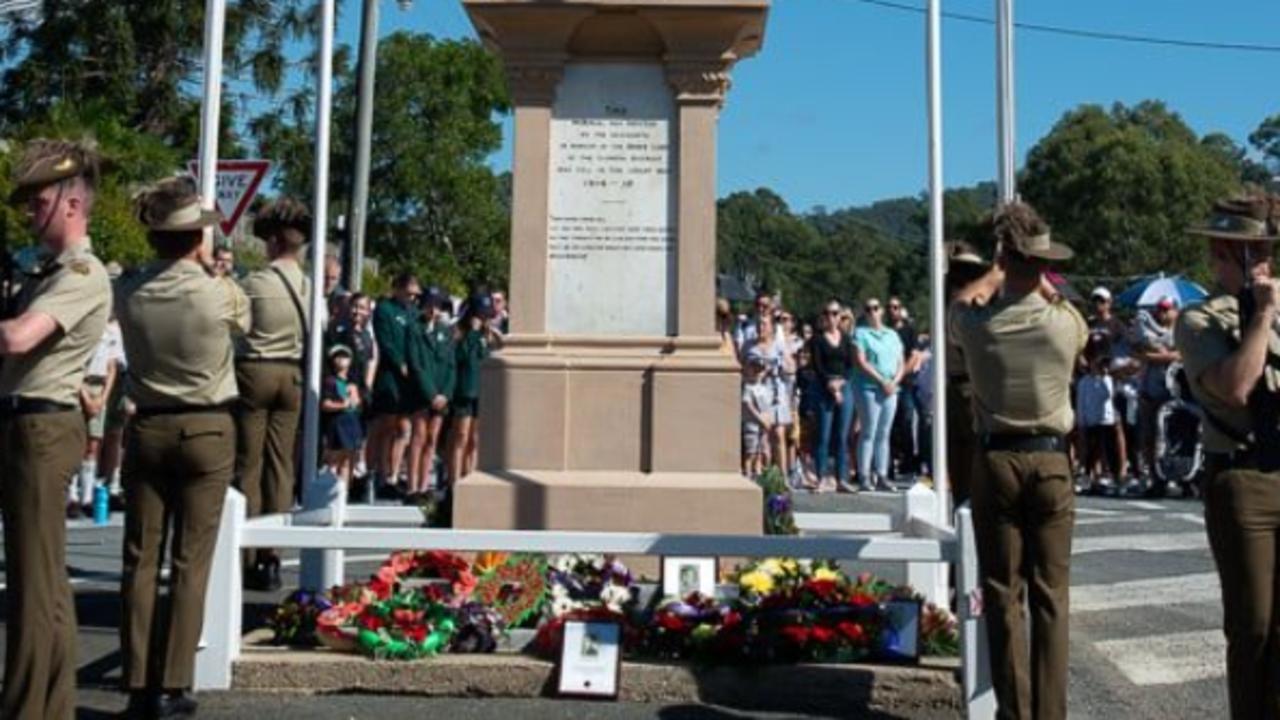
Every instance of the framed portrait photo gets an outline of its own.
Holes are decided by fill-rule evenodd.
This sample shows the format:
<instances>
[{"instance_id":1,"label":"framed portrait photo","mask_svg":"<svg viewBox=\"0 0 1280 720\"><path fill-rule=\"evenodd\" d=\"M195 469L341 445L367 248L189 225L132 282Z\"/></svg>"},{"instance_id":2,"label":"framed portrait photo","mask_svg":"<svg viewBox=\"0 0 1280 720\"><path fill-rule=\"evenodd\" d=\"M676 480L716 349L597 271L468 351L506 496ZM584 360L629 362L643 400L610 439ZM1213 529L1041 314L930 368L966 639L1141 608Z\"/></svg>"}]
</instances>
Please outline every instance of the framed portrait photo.
<instances>
[{"instance_id":1,"label":"framed portrait photo","mask_svg":"<svg viewBox=\"0 0 1280 720\"><path fill-rule=\"evenodd\" d=\"M559 696L602 699L614 699L618 698L621 660L621 626L618 622L602 621L572 620L565 622L557 685Z\"/></svg>"},{"instance_id":2,"label":"framed portrait photo","mask_svg":"<svg viewBox=\"0 0 1280 720\"><path fill-rule=\"evenodd\" d=\"M662 588L663 596L684 599L695 592L709 598L715 596L718 574L718 558L674 557L664 557L662 563Z\"/></svg>"},{"instance_id":3,"label":"framed portrait photo","mask_svg":"<svg viewBox=\"0 0 1280 720\"><path fill-rule=\"evenodd\" d=\"M919 600L898 599L890 601L884 605L886 625L885 630L886 638L883 650L887 660L901 662L918 662L921 654L920 634L921 630L922 604Z\"/></svg>"}]
</instances>

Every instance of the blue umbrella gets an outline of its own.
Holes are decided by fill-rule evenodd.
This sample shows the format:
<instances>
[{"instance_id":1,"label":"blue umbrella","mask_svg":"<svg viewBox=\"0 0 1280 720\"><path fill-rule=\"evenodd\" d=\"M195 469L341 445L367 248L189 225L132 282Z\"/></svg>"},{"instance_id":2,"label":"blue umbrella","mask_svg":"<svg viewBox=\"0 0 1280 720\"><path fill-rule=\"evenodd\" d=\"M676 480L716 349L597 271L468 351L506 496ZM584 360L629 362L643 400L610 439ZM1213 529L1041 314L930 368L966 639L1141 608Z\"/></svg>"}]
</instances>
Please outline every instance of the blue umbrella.
<instances>
[{"instance_id":1,"label":"blue umbrella","mask_svg":"<svg viewBox=\"0 0 1280 720\"><path fill-rule=\"evenodd\" d=\"M1169 297L1175 300L1179 307L1185 307L1189 304L1201 301L1208 296L1208 292L1200 285L1181 275L1166 276L1161 274L1142 278L1123 291L1117 298L1117 303L1123 306L1136 308L1153 307L1162 297Z\"/></svg>"}]
</instances>

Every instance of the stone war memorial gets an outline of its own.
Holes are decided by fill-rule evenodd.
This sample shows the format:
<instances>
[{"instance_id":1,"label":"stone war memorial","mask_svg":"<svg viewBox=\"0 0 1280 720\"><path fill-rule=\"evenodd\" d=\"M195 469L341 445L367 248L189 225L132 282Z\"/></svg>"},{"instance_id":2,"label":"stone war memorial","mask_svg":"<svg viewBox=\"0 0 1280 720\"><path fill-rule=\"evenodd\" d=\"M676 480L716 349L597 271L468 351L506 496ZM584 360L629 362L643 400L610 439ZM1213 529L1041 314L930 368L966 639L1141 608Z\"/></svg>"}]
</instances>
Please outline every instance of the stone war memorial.
<instances>
[{"instance_id":1,"label":"stone war memorial","mask_svg":"<svg viewBox=\"0 0 1280 720\"><path fill-rule=\"evenodd\" d=\"M722 350L714 327L717 128L734 64L761 49L769 0L465 0L464 4L482 40L504 62L515 110L514 186L511 261L511 336L485 367L481 416L486 427L478 471L458 484L454 504L455 527L471 529L538 529L734 534L762 533L762 492L740 472L740 376L736 358Z\"/></svg>"}]
</instances>

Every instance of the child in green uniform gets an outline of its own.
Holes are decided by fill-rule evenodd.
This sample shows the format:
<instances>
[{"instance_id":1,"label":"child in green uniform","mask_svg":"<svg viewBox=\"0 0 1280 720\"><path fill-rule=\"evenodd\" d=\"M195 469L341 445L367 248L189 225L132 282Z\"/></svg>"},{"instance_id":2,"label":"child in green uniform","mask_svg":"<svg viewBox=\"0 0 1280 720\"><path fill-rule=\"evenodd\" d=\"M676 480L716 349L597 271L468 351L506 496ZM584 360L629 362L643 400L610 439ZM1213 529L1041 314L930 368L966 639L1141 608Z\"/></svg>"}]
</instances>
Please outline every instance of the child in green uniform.
<instances>
[{"instance_id":1,"label":"child in green uniform","mask_svg":"<svg viewBox=\"0 0 1280 720\"><path fill-rule=\"evenodd\" d=\"M501 337L493 330L494 307L491 298L486 294L473 296L468 303L466 311L456 330L457 343L456 354L457 380L453 403L453 423L451 428L449 476L451 484L474 471L478 455L479 425L480 369L491 350L501 346Z\"/></svg>"},{"instance_id":2,"label":"child in green uniform","mask_svg":"<svg viewBox=\"0 0 1280 720\"><path fill-rule=\"evenodd\" d=\"M411 330L408 341L407 354L415 406L412 424L412 437L409 449L409 487L406 502L415 504L431 489L435 457L445 418L454 392L456 364L453 332L441 318L441 308L448 298L440 289L433 287L427 289L420 300L421 318Z\"/></svg>"}]
</instances>

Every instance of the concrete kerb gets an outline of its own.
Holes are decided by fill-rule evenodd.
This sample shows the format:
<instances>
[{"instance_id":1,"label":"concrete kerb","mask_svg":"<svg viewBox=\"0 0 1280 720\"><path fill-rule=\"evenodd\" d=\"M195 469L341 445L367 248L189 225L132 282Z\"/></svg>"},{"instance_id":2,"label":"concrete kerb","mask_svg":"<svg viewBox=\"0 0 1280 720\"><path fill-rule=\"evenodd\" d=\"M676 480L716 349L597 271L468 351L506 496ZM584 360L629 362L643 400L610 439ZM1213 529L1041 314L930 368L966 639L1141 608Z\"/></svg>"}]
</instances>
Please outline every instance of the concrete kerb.
<instances>
[{"instance_id":1,"label":"concrete kerb","mask_svg":"<svg viewBox=\"0 0 1280 720\"><path fill-rule=\"evenodd\" d=\"M833 558L866 561L905 562L934 574L956 564L962 643L963 704L968 718L991 718L995 713L986 664L986 643L982 625L971 517L966 507L957 512L957 529L940 528L930 522L932 508L908 499L907 521L900 536L776 537L678 535L631 533L406 529L422 521L413 508L345 508L342 491L326 492L330 507L318 509L314 501L300 514L246 519L244 497L230 489L220 527L209 589L204 633L196 664L196 689L227 690L243 676L235 668L242 655L242 607L240 549L250 547L274 547L324 551L325 566L342 568L341 550L439 549L465 552L491 550L549 553L572 552L599 552L638 555L769 557L776 556ZM361 658L345 657L333 661L354 663L344 673L372 663ZM336 524L355 520L398 527L351 527ZM333 581L335 574L328 570L315 577ZM255 673L265 669L254 656ZM797 675L795 687L809 687ZM934 586L936 597L947 597ZM702 688L706 683L701 680L692 684ZM376 664L383 672L387 664Z\"/></svg>"}]
</instances>

